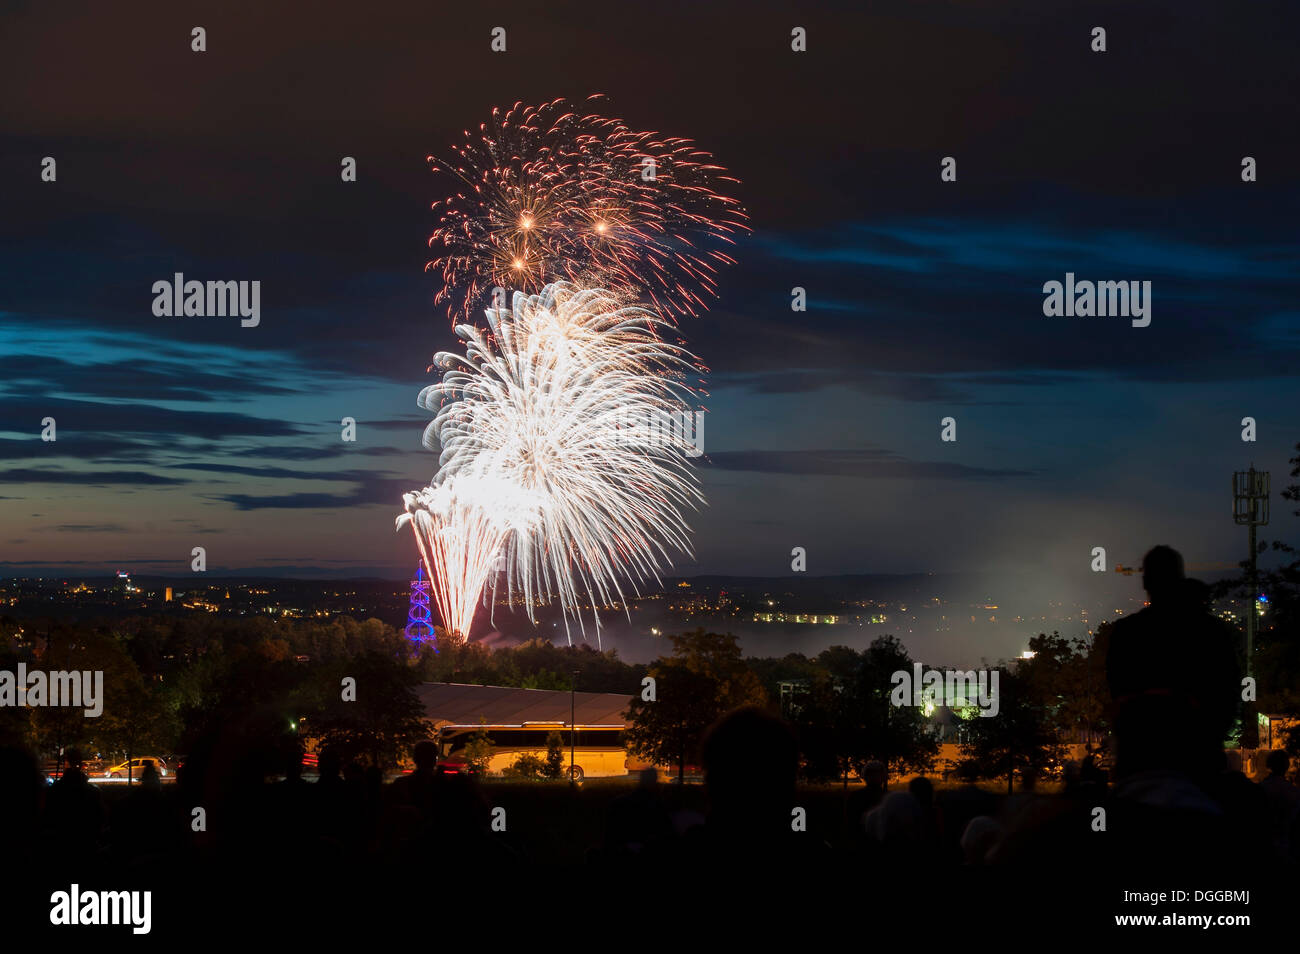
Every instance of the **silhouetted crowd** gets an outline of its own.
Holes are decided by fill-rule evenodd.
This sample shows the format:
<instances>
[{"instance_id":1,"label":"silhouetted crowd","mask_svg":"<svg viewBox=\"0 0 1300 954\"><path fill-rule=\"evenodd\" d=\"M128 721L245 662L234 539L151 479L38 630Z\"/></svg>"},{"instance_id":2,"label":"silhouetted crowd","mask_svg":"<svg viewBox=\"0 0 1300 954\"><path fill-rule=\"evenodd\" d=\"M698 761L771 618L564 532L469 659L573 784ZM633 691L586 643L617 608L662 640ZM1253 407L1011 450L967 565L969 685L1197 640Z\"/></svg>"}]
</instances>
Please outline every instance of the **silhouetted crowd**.
<instances>
[{"instance_id":1,"label":"silhouetted crowd","mask_svg":"<svg viewBox=\"0 0 1300 954\"><path fill-rule=\"evenodd\" d=\"M1185 579L1179 554L1165 546L1147 553L1143 568L1149 607L1116 623L1107 652L1107 672L1113 703L1114 773L1103 772L1091 759L1067 766L1063 792L1044 796L1031 790L1005 796L971 785L939 791L923 776L891 791L884 764L868 763L861 786L846 794L839 826L809 828L795 789L800 756L795 734L785 722L756 708L730 712L709 730L701 746L707 804L701 811L680 808L649 769L634 789L607 801L602 836L582 852L590 867L671 867L702 872L719 867L794 870L838 859L881 871L988 866L1085 872L1157 866L1236 872L1300 859L1300 789L1286 778L1290 762L1281 750L1268 754L1266 779L1252 783L1223 749L1241 699L1241 678L1231 632L1210 614L1203 588ZM87 780L76 753L64 775L48 787L32 755L17 749L0 749L0 817L7 823L9 859L75 872L78 864L107 861L160 877L180 862L232 871L249 866L295 878L295 872L479 866L515 861L547 863L547 858L529 857L494 825L493 810L474 776L440 773L432 741L414 747L414 771L386 785L377 771L344 764L329 749L320 755L318 781L305 781L297 753L267 782L266 765L214 752L193 754L167 789L152 768L106 811L104 794Z\"/></svg>"}]
</instances>

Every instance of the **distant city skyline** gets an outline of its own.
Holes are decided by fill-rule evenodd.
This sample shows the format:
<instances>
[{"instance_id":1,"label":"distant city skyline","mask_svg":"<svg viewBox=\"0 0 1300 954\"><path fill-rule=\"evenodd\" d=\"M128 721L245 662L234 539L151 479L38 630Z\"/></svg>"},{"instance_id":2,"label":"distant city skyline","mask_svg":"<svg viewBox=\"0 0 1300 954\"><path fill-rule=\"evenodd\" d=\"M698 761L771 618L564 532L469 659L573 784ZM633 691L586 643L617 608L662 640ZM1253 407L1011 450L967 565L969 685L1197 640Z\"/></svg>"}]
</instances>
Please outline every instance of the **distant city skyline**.
<instances>
[{"instance_id":1,"label":"distant city skyline","mask_svg":"<svg viewBox=\"0 0 1300 954\"><path fill-rule=\"evenodd\" d=\"M601 608L603 646L632 661L648 661L663 651L667 634L702 628L735 634L748 655L780 657L792 651L811 656L835 644L863 649L876 636L896 635L918 660L933 664L967 665L1019 656L1037 633L1058 631L1068 639L1087 637L1101 623L1141 608L1144 599L1138 578L1104 574L1083 600L1040 598L1006 581L962 575L887 575L831 577L705 577L665 579L664 591L647 591L629 600L630 618L620 605ZM221 578L203 574L169 577L130 574L126 579L117 576L26 581L0 578L0 615L93 619L120 616L197 613L327 622L340 615L378 620L400 630L409 610L410 581ZM476 638L493 647L540 637L564 645L568 641L556 608L536 603L537 625L531 624L515 602L501 601L493 615L480 607L475 628ZM596 633L590 628L585 637L574 628L573 641L597 645Z\"/></svg>"}]
</instances>

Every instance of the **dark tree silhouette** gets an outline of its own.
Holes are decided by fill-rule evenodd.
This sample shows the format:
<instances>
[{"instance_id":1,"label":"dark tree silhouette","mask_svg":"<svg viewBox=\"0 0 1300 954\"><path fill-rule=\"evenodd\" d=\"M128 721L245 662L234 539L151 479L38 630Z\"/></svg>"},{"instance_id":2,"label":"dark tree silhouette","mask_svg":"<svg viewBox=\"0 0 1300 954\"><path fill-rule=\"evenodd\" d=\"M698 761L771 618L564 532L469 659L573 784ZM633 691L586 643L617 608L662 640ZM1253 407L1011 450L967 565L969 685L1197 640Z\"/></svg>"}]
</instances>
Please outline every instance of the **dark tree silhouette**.
<instances>
[{"instance_id":1,"label":"dark tree silhouette","mask_svg":"<svg viewBox=\"0 0 1300 954\"><path fill-rule=\"evenodd\" d=\"M965 721L966 739L962 746L962 771L985 779L1006 776L1009 794L1013 789L1014 776L1018 773L1030 783L1060 765L1064 755L1064 749L1054 729L1052 708L1044 702L1029 679L1008 669L999 669L999 708L996 716L975 715Z\"/></svg>"},{"instance_id":2,"label":"dark tree silhouette","mask_svg":"<svg viewBox=\"0 0 1300 954\"><path fill-rule=\"evenodd\" d=\"M652 702L638 695L625 715L628 721L625 738L629 753L657 764L677 765L679 779L684 777L685 765L696 754L703 731L723 713L742 706L766 704L766 694L756 674L744 664L735 635L706 632L702 629L669 637L673 646L672 656L658 659L647 672L655 681L655 698Z\"/></svg>"}]
</instances>

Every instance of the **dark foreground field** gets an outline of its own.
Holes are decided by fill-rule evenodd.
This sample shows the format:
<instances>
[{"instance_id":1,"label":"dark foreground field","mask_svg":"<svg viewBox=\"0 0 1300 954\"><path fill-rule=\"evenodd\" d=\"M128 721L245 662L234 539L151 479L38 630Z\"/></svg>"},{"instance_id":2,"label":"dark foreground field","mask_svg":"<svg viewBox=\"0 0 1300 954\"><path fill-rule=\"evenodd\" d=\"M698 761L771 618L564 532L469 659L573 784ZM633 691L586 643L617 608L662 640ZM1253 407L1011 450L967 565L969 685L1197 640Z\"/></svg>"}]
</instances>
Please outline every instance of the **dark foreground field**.
<instances>
[{"instance_id":1,"label":"dark foreground field","mask_svg":"<svg viewBox=\"0 0 1300 954\"><path fill-rule=\"evenodd\" d=\"M884 937L957 925L1001 924L1003 932L1115 930L1114 916L1147 910L1125 900L1125 891L1224 889L1252 891L1249 904L1183 905L1181 911L1247 912L1256 924L1281 923L1285 909L1277 901L1295 888L1295 873L1257 865L1247 834L1230 843L1227 861L1206 831L1179 826L1126 851L1096 850L1110 836L1090 831L1086 806L1105 792L1017 791L951 784L936 787L930 826L920 838L874 840L863 833L864 785L799 785L794 796L803 831L734 828L721 840L691 839L712 809L702 785L663 783L647 796L633 779L596 779L572 788L567 782L491 780L436 790L432 812L414 813L400 785L279 783L203 792L178 784L156 791L116 786L101 789L104 824L98 832L38 825L9 828L10 861L0 878L8 924L18 938L48 930L53 891L151 891L153 939L174 943L243 936L335 944L358 934L369 946L408 937L566 937L591 941L665 932L686 939L705 929L727 933L808 928L831 921ZM1001 864L965 864L961 835L978 815L1023 832L1016 854ZM627 847L647 803L670 825L653 846ZM193 831L194 798L210 799L205 832ZM110 928L59 928L102 938ZM1130 819L1125 841L1145 835Z\"/></svg>"}]
</instances>

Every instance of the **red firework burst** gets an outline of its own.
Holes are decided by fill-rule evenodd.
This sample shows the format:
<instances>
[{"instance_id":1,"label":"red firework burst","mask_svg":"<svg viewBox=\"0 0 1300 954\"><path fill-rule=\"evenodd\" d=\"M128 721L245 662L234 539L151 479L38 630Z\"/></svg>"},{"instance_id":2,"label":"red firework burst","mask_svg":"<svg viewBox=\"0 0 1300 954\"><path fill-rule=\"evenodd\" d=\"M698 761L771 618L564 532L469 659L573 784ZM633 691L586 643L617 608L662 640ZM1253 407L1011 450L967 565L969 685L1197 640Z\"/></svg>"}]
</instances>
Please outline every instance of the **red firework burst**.
<instances>
[{"instance_id":1,"label":"red firework burst","mask_svg":"<svg viewBox=\"0 0 1300 954\"><path fill-rule=\"evenodd\" d=\"M737 182L690 140L631 130L619 120L579 111L561 98L547 104L494 110L490 121L466 136L451 162L429 157L434 169L452 175L458 185L453 195L432 204L440 219L429 243L436 256L425 268L441 270L444 285L434 297L452 319L471 318L477 309L491 304L492 289L501 287L503 307L514 290L534 293L556 279L603 287L630 298L646 296L665 318L697 314L715 294L716 267L735 262L726 252L736 234L749 231L743 206L723 190Z\"/></svg>"}]
</instances>

